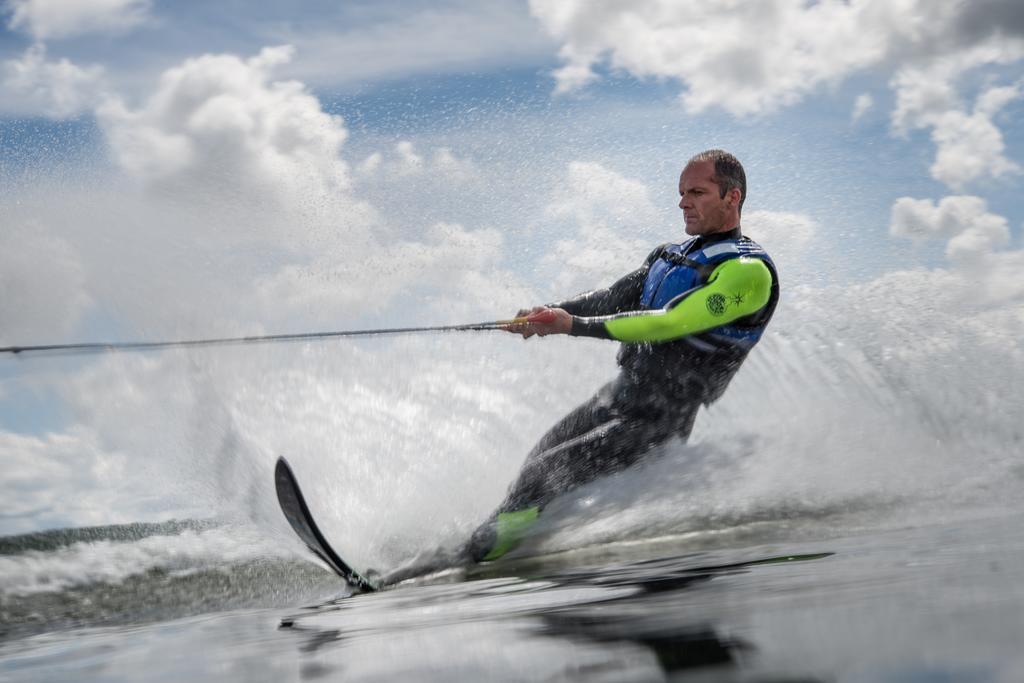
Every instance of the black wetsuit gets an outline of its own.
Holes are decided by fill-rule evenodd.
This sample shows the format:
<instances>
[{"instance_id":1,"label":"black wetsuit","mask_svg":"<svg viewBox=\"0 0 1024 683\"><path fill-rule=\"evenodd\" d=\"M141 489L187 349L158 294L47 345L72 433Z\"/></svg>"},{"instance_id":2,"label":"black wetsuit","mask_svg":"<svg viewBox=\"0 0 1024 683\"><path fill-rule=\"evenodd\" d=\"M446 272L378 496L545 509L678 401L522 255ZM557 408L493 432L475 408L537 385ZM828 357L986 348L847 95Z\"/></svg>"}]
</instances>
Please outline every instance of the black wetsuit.
<instances>
[{"instance_id":1,"label":"black wetsuit","mask_svg":"<svg viewBox=\"0 0 1024 683\"><path fill-rule=\"evenodd\" d=\"M475 532L467 550L475 560L483 559L494 545L497 515L533 507L541 509L554 497L597 478L624 470L640 461L653 447L675 437L685 440L690 435L699 407L719 399L750 349L724 346L711 350L698 348L684 340L657 343L623 343L618 354L619 375L588 400L555 424L529 453L520 474L495 514ZM645 264L608 287L565 301L549 304L579 317L591 318L642 309L641 298L651 265L662 255L662 246L647 257ZM694 252L718 241L741 238L739 229L699 238L689 245ZM577 336L604 336L576 317L572 333ZM778 298L776 280L770 307L759 316L765 325Z\"/></svg>"}]
</instances>

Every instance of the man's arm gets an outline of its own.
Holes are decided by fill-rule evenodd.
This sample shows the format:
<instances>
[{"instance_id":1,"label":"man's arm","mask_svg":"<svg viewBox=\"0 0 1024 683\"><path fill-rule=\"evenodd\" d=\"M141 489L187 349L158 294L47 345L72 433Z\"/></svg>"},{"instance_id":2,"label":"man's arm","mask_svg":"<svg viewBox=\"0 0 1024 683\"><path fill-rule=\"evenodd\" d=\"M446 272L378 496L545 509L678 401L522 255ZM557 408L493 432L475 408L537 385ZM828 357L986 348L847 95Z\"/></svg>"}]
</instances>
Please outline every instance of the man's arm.
<instances>
[{"instance_id":1,"label":"man's arm","mask_svg":"<svg viewBox=\"0 0 1024 683\"><path fill-rule=\"evenodd\" d=\"M650 266L656 260L664 246L663 244L650 253L641 267L619 279L609 287L587 292L565 301L549 304L546 308L560 308L575 316L603 316L635 310L639 302Z\"/></svg>"},{"instance_id":2,"label":"man's arm","mask_svg":"<svg viewBox=\"0 0 1024 683\"><path fill-rule=\"evenodd\" d=\"M649 267L645 265L621 278L609 287L584 293L572 299L547 305L548 308L561 308L575 316L604 316L631 310L635 310L641 295Z\"/></svg>"},{"instance_id":3,"label":"man's arm","mask_svg":"<svg viewBox=\"0 0 1024 683\"><path fill-rule=\"evenodd\" d=\"M638 311L599 317L573 317L569 334L576 336L590 336L628 342L664 342L705 331L729 323L758 311L768 303L771 293L772 277L768 268L760 259L748 257L727 260L716 268L705 285L672 301L663 309L651 311ZM559 329L550 331L556 333L564 330L564 319Z\"/></svg>"}]
</instances>

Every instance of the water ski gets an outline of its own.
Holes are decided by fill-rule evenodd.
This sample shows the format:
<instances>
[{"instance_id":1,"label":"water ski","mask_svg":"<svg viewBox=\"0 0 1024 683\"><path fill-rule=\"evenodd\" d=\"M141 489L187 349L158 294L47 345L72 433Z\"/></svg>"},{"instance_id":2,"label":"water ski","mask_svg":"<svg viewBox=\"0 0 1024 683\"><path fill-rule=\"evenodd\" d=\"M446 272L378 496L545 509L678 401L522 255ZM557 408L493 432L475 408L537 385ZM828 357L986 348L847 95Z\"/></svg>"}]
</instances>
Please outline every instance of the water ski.
<instances>
[{"instance_id":1,"label":"water ski","mask_svg":"<svg viewBox=\"0 0 1024 683\"><path fill-rule=\"evenodd\" d=\"M291 527L312 553L324 562L350 585L362 592L375 592L378 587L372 582L354 570L333 550L316 524L310 512L294 474L283 456L278 459L275 469L275 484L278 501L284 515Z\"/></svg>"}]
</instances>

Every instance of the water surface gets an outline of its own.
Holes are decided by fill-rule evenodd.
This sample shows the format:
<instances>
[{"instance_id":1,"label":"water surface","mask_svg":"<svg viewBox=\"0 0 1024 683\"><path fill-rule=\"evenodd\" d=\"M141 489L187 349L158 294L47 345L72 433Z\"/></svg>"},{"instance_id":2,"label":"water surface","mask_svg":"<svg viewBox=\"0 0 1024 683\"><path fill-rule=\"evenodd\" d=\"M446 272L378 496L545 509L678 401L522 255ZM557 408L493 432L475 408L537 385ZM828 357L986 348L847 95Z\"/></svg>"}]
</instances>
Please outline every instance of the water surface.
<instances>
[{"instance_id":1,"label":"water surface","mask_svg":"<svg viewBox=\"0 0 1024 683\"><path fill-rule=\"evenodd\" d=\"M0 641L0 679L44 681L228 680L491 681L1012 681L1024 679L1024 548L1020 514L990 513L955 523L891 525L818 540L761 544L719 543L697 534L599 546L534 558L514 558L465 571L454 570L377 594L352 596L329 574L292 555L215 562L201 569L201 553L178 553L182 566L52 589L9 586L3 596L4 640ZM148 539L183 547L219 539L217 527L116 542L131 548ZM32 557L38 566L75 546L6 554L4 562Z\"/></svg>"}]
</instances>

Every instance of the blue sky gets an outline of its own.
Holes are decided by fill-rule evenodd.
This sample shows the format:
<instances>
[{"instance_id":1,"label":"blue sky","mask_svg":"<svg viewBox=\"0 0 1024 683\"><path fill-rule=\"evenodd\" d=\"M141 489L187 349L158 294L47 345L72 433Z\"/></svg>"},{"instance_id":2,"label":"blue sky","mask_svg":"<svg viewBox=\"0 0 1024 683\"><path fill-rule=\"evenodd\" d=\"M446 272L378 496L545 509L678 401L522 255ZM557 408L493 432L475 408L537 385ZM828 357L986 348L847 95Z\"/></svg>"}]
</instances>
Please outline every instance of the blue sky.
<instances>
[{"instance_id":1,"label":"blue sky","mask_svg":"<svg viewBox=\"0 0 1024 683\"><path fill-rule=\"evenodd\" d=\"M866 0L733 2L535 0L531 2L175 2L140 0L5 0L0 36L0 345L110 338L164 338L497 318L520 306L603 284L638 263L652 246L682 234L675 185L684 159L707 147L727 147L744 161L751 184L743 227L780 257L792 292L878 286L897 278L916 300L929 297L929 282L947 281L951 320L978 319L1010 339L1019 326L1024 136L1024 29L1010 0L963 4ZM149 403L147 387L176 384L189 360L176 357L129 370L122 359L0 360L0 454L15 472L0 492L18 503L0 532L109 519L90 502L110 495L108 481L130 482L132 457L151 461L191 438L184 403L166 413ZM125 497L117 516L129 519L196 510L151 493ZM138 413L152 415L151 434L180 434L148 455L144 441L121 436ZM212 359L202 367L225 396L228 369ZM91 478L61 469L69 451L77 453ZM247 405L226 398L237 421ZM844 317L873 314L856 304ZM115 396L97 408L95 392Z\"/></svg>"}]
</instances>

